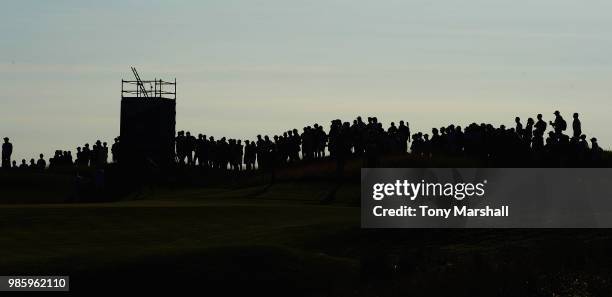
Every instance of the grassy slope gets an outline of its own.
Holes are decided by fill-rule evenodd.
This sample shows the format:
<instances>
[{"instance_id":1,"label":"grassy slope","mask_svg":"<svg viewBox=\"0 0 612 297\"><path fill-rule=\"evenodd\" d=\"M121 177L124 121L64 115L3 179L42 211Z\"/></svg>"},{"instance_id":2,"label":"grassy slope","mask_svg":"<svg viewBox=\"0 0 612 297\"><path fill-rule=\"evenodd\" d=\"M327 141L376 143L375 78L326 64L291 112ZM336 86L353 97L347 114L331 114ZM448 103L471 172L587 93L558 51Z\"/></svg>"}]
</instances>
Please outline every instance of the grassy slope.
<instances>
[{"instance_id":1,"label":"grassy slope","mask_svg":"<svg viewBox=\"0 0 612 297\"><path fill-rule=\"evenodd\" d=\"M147 189L127 201L99 204L37 204L0 206L0 275L21 274L66 274L71 276L73 291L103 284L108 290L126 286L142 290L144 285L154 285L154 290L171 289L169 284L183 282L183 287L242 293L262 291L269 295L340 296L354 295L375 296L411 295L420 296L549 296L610 296L612 234L606 230L360 230L359 225L359 209L352 206L359 194L358 184L346 184L337 191L337 200L331 205L319 205L319 199L334 186L328 182L281 182L264 191L264 187L236 189L191 189L171 190ZM47 193L30 187L28 197L43 197ZM63 192L59 186L51 190L52 197L61 197ZM4 188L3 193L19 192L18 189ZM10 202L12 198L3 194L2 198Z\"/></svg>"},{"instance_id":2,"label":"grassy slope","mask_svg":"<svg viewBox=\"0 0 612 297\"><path fill-rule=\"evenodd\" d=\"M283 279L288 286L327 291L336 286L325 281L338 271L354 278L359 260L328 255L329 243L320 240L353 230L358 226L358 208L342 206L323 206L297 195L288 200L283 197L287 187L281 186L280 195L265 194L261 199L244 198L246 194L259 189L222 190L148 191L137 200L102 204L45 204L0 206L0 249L4 256L0 257L0 274L50 274L65 273L73 276L73 285L76 289L92 282L93 276L107 271L124 278L138 275L163 274L169 277L204 275L210 280L223 276L242 277L245 281L255 280L261 271L263 280L250 285L268 285ZM303 279L320 280L301 284Z\"/></svg>"}]
</instances>

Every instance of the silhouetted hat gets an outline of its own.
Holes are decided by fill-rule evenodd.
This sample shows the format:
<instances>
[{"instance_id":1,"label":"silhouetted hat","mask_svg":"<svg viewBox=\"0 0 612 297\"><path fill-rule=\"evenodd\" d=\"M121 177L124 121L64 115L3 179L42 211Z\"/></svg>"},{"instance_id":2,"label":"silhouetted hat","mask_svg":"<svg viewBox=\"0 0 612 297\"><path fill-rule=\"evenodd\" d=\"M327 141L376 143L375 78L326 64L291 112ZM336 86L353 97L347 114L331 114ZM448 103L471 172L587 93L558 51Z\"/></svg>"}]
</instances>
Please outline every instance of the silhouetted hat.
<instances>
[{"instance_id":1,"label":"silhouetted hat","mask_svg":"<svg viewBox=\"0 0 612 297\"><path fill-rule=\"evenodd\" d=\"M559 115L560 113L558 110L554 112L555 115Z\"/></svg>"},{"instance_id":2,"label":"silhouetted hat","mask_svg":"<svg viewBox=\"0 0 612 297\"><path fill-rule=\"evenodd\" d=\"M7 137L2 138L5 140L9 140L9 138Z\"/></svg>"},{"instance_id":3,"label":"silhouetted hat","mask_svg":"<svg viewBox=\"0 0 612 297\"><path fill-rule=\"evenodd\" d=\"M594 136L592 139L591 137L591 141L597 141L597 140Z\"/></svg>"}]
</instances>

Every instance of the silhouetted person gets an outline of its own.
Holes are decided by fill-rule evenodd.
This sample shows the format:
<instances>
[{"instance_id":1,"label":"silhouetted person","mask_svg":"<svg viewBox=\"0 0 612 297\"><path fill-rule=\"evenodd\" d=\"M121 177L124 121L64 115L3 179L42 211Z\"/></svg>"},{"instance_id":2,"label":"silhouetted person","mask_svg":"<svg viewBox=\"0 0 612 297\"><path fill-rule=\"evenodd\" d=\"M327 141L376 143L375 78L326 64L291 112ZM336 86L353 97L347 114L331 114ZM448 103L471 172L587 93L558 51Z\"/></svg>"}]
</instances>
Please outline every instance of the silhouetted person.
<instances>
[{"instance_id":1,"label":"silhouetted person","mask_svg":"<svg viewBox=\"0 0 612 297\"><path fill-rule=\"evenodd\" d=\"M65 151L64 154L64 162L66 166L72 166L73 164L73 158L71 152L72 151Z\"/></svg>"},{"instance_id":2,"label":"silhouetted person","mask_svg":"<svg viewBox=\"0 0 612 297\"><path fill-rule=\"evenodd\" d=\"M22 159L21 163L19 167L19 169L24 170L24 169L28 169L28 164L26 163L26 159Z\"/></svg>"},{"instance_id":3,"label":"silhouetted person","mask_svg":"<svg viewBox=\"0 0 612 297\"><path fill-rule=\"evenodd\" d=\"M93 165L92 158L92 151L90 148L88 143L86 143L83 148L82 151L82 161L81 165L85 167L87 167L91 165Z\"/></svg>"},{"instance_id":4,"label":"silhouetted person","mask_svg":"<svg viewBox=\"0 0 612 297\"><path fill-rule=\"evenodd\" d=\"M556 135L561 135L563 131L565 131L567 128L567 124L565 120L561 116L559 111L555 111L554 113L555 117L555 121L550 121L550 123L554 130Z\"/></svg>"},{"instance_id":5,"label":"silhouetted person","mask_svg":"<svg viewBox=\"0 0 612 297\"><path fill-rule=\"evenodd\" d=\"M368 124L365 129L364 143L365 153L365 167L377 167L378 163L379 155L381 151L380 142L380 132L377 128L375 122L373 118L368 118Z\"/></svg>"},{"instance_id":6,"label":"silhouetted person","mask_svg":"<svg viewBox=\"0 0 612 297\"><path fill-rule=\"evenodd\" d=\"M390 126L387 131L388 134L392 136L396 134L398 130L397 127L396 127L394 122L392 122L391 121Z\"/></svg>"},{"instance_id":7,"label":"silhouetted person","mask_svg":"<svg viewBox=\"0 0 612 297\"><path fill-rule=\"evenodd\" d=\"M217 168L217 147L216 142L213 136L210 136L208 142L208 152L209 168Z\"/></svg>"},{"instance_id":8,"label":"silhouetted person","mask_svg":"<svg viewBox=\"0 0 612 297\"><path fill-rule=\"evenodd\" d=\"M407 152L407 142L410 142L410 130L407 122L405 125L404 121L400 121L399 123L398 132L398 136L400 147L399 145L400 150L403 154Z\"/></svg>"},{"instance_id":9,"label":"silhouetted person","mask_svg":"<svg viewBox=\"0 0 612 297\"><path fill-rule=\"evenodd\" d=\"M9 138L5 136L4 141L4 142L2 146L2 167L6 169L12 168L11 167L11 156L13 151L13 147L11 143L9 142Z\"/></svg>"},{"instance_id":10,"label":"silhouetted person","mask_svg":"<svg viewBox=\"0 0 612 297\"><path fill-rule=\"evenodd\" d=\"M519 117L516 117L515 120L516 125L515 127L515 131L518 135L522 137L524 133L523 126L521 122Z\"/></svg>"},{"instance_id":11,"label":"silhouetted person","mask_svg":"<svg viewBox=\"0 0 612 297\"><path fill-rule=\"evenodd\" d=\"M600 161L602 157L603 153L603 149L598 145L597 140L596 138L592 138L591 141L591 160L595 162Z\"/></svg>"},{"instance_id":12,"label":"silhouetted person","mask_svg":"<svg viewBox=\"0 0 612 297\"><path fill-rule=\"evenodd\" d=\"M241 140L237 140L236 144L235 145L235 149L233 150L235 153L234 159L237 168L236 169L240 171L242 170L242 164L244 152L244 148L242 144Z\"/></svg>"},{"instance_id":13,"label":"silhouetted person","mask_svg":"<svg viewBox=\"0 0 612 297\"><path fill-rule=\"evenodd\" d=\"M197 163L200 168L204 168L208 167L208 141L206 135L200 134L199 133L195 142L195 151L194 164Z\"/></svg>"},{"instance_id":14,"label":"silhouetted person","mask_svg":"<svg viewBox=\"0 0 612 297\"><path fill-rule=\"evenodd\" d=\"M581 122L579 119L579 115L578 113L574 113L573 116L573 121L572 125L573 131L573 137L579 138L582 135Z\"/></svg>"},{"instance_id":15,"label":"silhouetted person","mask_svg":"<svg viewBox=\"0 0 612 297\"><path fill-rule=\"evenodd\" d=\"M184 152L187 158L187 163L189 166L193 166L194 162L193 153L195 149L195 145L196 141L195 137L191 135L189 131L185 134Z\"/></svg>"},{"instance_id":16,"label":"silhouetted person","mask_svg":"<svg viewBox=\"0 0 612 297\"><path fill-rule=\"evenodd\" d=\"M109 150L107 142L103 142L102 151L102 163L103 165L107 164L108 160L108 156Z\"/></svg>"},{"instance_id":17,"label":"silhouetted person","mask_svg":"<svg viewBox=\"0 0 612 297\"><path fill-rule=\"evenodd\" d=\"M246 170L252 170L254 169L255 157L256 156L254 144L253 144L248 140L245 141L244 156L244 163L246 167Z\"/></svg>"},{"instance_id":18,"label":"silhouetted person","mask_svg":"<svg viewBox=\"0 0 612 297\"><path fill-rule=\"evenodd\" d=\"M33 170L36 169L36 162L34 158L33 158L31 159L30 160L29 169Z\"/></svg>"},{"instance_id":19,"label":"silhouetted person","mask_svg":"<svg viewBox=\"0 0 612 297\"><path fill-rule=\"evenodd\" d=\"M534 121L532 118L528 118L525 128L523 131L523 133L522 137L527 144L529 145L531 142L533 135L533 131Z\"/></svg>"},{"instance_id":20,"label":"silhouetted person","mask_svg":"<svg viewBox=\"0 0 612 297\"><path fill-rule=\"evenodd\" d=\"M94 145L91 154L91 166L94 167L101 167L104 163L104 159L103 161L104 155L104 148L101 141L97 140ZM67 159L67 155L66 153L65 159Z\"/></svg>"},{"instance_id":21,"label":"silhouetted person","mask_svg":"<svg viewBox=\"0 0 612 297\"><path fill-rule=\"evenodd\" d=\"M76 166L79 167L83 166L84 157L83 154L82 149L81 147L77 147L76 160Z\"/></svg>"},{"instance_id":22,"label":"silhouetted person","mask_svg":"<svg viewBox=\"0 0 612 297\"><path fill-rule=\"evenodd\" d=\"M186 156L186 142L184 134L184 131L178 131L177 134L175 141L177 158L178 158L178 163L182 165L184 164Z\"/></svg>"},{"instance_id":23,"label":"silhouetted person","mask_svg":"<svg viewBox=\"0 0 612 297\"><path fill-rule=\"evenodd\" d=\"M431 144L431 153L432 155L436 155L441 152L442 146L442 138L437 128L432 128L432 134L430 142Z\"/></svg>"},{"instance_id":24,"label":"silhouetted person","mask_svg":"<svg viewBox=\"0 0 612 297\"><path fill-rule=\"evenodd\" d=\"M300 151L301 145L301 138L297 129L293 129L290 134L289 144L290 148L290 152L289 157L291 162L295 162L299 160Z\"/></svg>"},{"instance_id":25,"label":"silhouetted person","mask_svg":"<svg viewBox=\"0 0 612 297\"><path fill-rule=\"evenodd\" d=\"M120 138L118 137L116 137L112 146L111 147L111 151L113 163L118 163L120 159Z\"/></svg>"},{"instance_id":26,"label":"silhouetted person","mask_svg":"<svg viewBox=\"0 0 612 297\"><path fill-rule=\"evenodd\" d=\"M543 136L545 131L547 127L547 126L546 122L542 119L542 114L538 114L537 117L537 121L535 124L534 136L544 137Z\"/></svg>"},{"instance_id":27,"label":"silhouetted person","mask_svg":"<svg viewBox=\"0 0 612 297\"><path fill-rule=\"evenodd\" d=\"M37 169L41 171L46 169L46 162L43 154L40 154L39 156L39 160L38 160L36 165L37 167Z\"/></svg>"}]
</instances>

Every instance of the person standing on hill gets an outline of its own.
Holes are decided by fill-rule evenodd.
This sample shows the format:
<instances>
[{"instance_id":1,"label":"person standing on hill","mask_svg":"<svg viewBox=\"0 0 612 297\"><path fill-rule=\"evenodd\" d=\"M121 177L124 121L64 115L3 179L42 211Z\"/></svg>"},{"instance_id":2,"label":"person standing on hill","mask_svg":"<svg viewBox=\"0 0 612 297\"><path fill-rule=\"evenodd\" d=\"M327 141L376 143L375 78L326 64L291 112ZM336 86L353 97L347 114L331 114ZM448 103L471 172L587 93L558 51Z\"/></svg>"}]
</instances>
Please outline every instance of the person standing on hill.
<instances>
[{"instance_id":1,"label":"person standing on hill","mask_svg":"<svg viewBox=\"0 0 612 297\"><path fill-rule=\"evenodd\" d=\"M581 122L579 119L579 115L578 113L574 113L573 116L574 120L573 121L573 136L576 138L580 138L580 137L582 134L581 126Z\"/></svg>"},{"instance_id":2,"label":"person standing on hill","mask_svg":"<svg viewBox=\"0 0 612 297\"><path fill-rule=\"evenodd\" d=\"M600 161L602 157L603 153L603 149L599 146L596 138L592 138L591 141L591 155L592 161Z\"/></svg>"},{"instance_id":3,"label":"person standing on hill","mask_svg":"<svg viewBox=\"0 0 612 297\"><path fill-rule=\"evenodd\" d=\"M533 131L534 121L532 118L528 118L525 128L524 128L522 137L525 142L529 144L530 144L533 136Z\"/></svg>"},{"instance_id":4,"label":"person standing on hill","mask_svg":"<svg viewBox=\"0 0 612 297\"><path fill-rule=\"evenodd\" d=\"M404 121L400 121L399 124L398 130L400 145L400 149L402 153L406 153L407 151L407 144L410 140L410 130L408 126L406 125Z\"/></svg>"},{"instance_id":5,"label":"person standing on hill","mask_svg":"<svg viewBox=\"0 0 612 297\"><path fill-rule=\"evenodd\" d=\"M38 170L42 171L46 169L46 162L43 154L40 154L39 156L39 160L38 160L36 165L38 169Z\"/></svg>"},{"instance_id":6,"label":"person standing on hill","mask_svg":"<svg viewBox=\"0 0 612 297\"><path fill-rule=\"evenodd\" d=\"M523 137L524 133L524 129L520 119L520 117L516 117L515 119L516 127L515 125L515 130L516 134L517 134L521 137Z\"/></svg>"},{"instance_id":7,"label":"person standing on hill","mask_svg":"<svg viewBox=\"0 0 612 297\"><path fill-rule=\"evenodd\" d=\"M4 142L2 146L2 168L7 169L11 168L11 156L13 151L13 147L11 143L9 142L9 138L5 136L4 141Z\"/></svg>"},{"instance_id":8,"label":"person standing on hill","mask_svg":"<svg viewBox=\"0 0 612 297\"><path fill-rule=\"evenodd\" d=\"M113 163L117 163L119 160L119 145L120 147L119 137L114 138L114 142L111 147L111 151ZM76 155L78 156L78 154ZM76 158L78 159L78 157Z\"/></svg>"},{"instance_id":9,"label":"person standing on hill","mask_svg":"<svg viewBox=\"0 0 612 297\"><path fill-rule=\"evenodd\" d=\"M566 130L567 128L567 124L565 120L561 116L559 111L555 111L554 113L555 117L555 121L554 122L550 121L550 123L554 130L556 135L558 136L562 134L562 132Z\"/></svg>"},{"instance_id":10,"label":"person standing on hill","mask_svg":"<svg viewBox=\"0 0 612 297\"><path fill-rule=\"evenodd\" d=\"M175 140L176 152L178 159L178 164L183 165L185 161L186 155L185 144L185 140L184 131L178 131Z\"/></svg>"},{"instance_id":11,"label":"person standing on hill","mask_svg":"<svg viewBox=\"0 0 612 297\"><path fill-rule=\"evenodd\" d=\"M101 149L101 160L102 164L105 165L108 163L108 155L109 151L108 144L107 142L103 142L103 145Z\"/></svg>"},{"instance_id":12,"label":"person standing on hill","mask_svg":"<svg viewBox=\"0 0 612 297\"><path fill-rule=\"evenodd\" d=\"M195 162L194 161L193 155L195 148L196 139L195 137L191 135L189 131L187 131L186 134L184 147L187 159L187 164L190 166L194 166Z\"/></svg>"},{"instance_id":13,"label":"person standing on hill","mask_svg":"<svg viewBox=\"0 0 612 297\"><path fill-rule=\"evenodd\" d=\"M92 160L92 151L88 143L86 143L83 148L81 152L83 157L82 164L83 167L89 167L91 163L90 161Z\"/></svg>"},{"instance_id":14,"label":"person standing on hill","mask_svg":"<svg viewBox=\"0 0 612 297\"><path fill-rule=\"evenodd\" d=\"M535 127L534 136L538 137L543 137L545 131L547 127L547 123L543 120L542 119L542 114L538 114L537 117L537 122L535 123Z\"/></svg>"}]
</instances>

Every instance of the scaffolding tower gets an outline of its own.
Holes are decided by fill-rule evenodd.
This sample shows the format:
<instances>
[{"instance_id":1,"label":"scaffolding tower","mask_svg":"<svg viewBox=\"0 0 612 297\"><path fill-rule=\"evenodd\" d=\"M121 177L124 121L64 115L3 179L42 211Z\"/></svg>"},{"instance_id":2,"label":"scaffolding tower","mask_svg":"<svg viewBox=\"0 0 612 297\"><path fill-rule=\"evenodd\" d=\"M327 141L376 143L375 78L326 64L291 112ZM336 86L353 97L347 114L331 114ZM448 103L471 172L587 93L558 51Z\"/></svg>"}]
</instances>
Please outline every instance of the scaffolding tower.
<instances>
[{"instance_id":1,"label":"scaffolding tower","mask_svg":"<svg viewBox=\"0 0 612 297\"><path fill-rule=\"evenodd\" d=\"M176 79L172 82L159 79L149 80L142 80L135 67L130 68L136 80L122 80L121 95L120 149L120 163L136 166L148 166L165 167L175 163L175 144L176 106Z\"/></svg>"}]
</instances>

